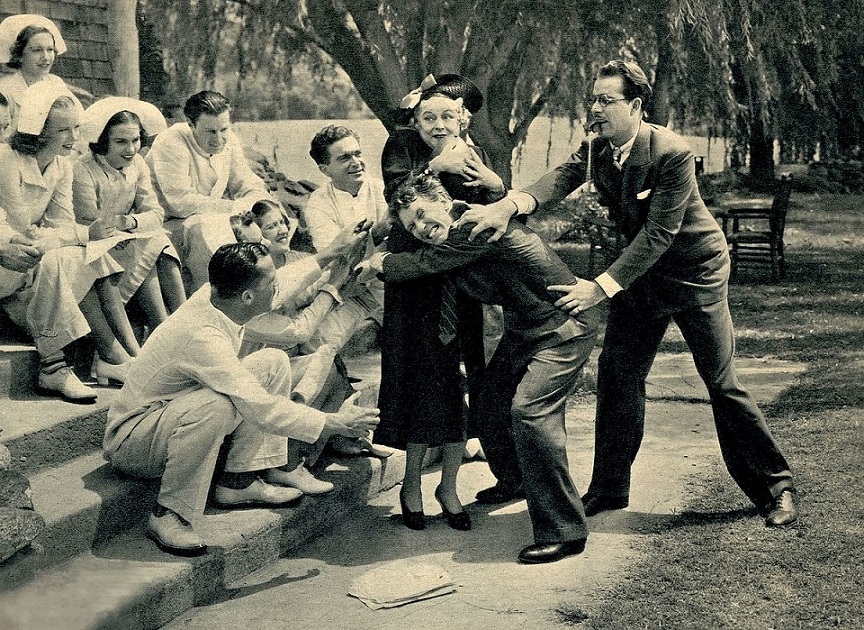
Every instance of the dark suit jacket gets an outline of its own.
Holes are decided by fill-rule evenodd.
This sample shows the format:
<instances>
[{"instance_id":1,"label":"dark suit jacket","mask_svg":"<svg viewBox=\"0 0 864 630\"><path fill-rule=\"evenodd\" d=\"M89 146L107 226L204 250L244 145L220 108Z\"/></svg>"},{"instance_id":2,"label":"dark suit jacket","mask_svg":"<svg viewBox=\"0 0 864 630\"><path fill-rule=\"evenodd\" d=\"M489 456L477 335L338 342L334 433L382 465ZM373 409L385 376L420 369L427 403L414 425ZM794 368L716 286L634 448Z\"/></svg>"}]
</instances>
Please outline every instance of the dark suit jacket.
<instances>
[{"instance_id":1,"label":"dark suit jacket","mask_svg":"<svg viewBox=\"0 0 864 630\"><path fill-rule=\"evenodd\" d=\"M610 218L615 221L628 243L620 257L605 271L634 298L659 309L673 311L683 307L716 302L726 297L729 272L729 257L724 235L702 200L696 182L694 157L686 143L679 135L665 128L643 122L620 175L612 162L610 145L606 139L596 138L592 147L594 184L610 208ZM524 190L535 198L542 207L557 203L585 181L588 150L587 140L569 160Z\"/></svg>"},{"instance_id":2,"label":"dark suit jacket","mask_svg":"<svg viewBox=\"0 0 864 630\"><path fill-rule=\"evenodd\" d=\"M566 265L529 227L512 220L505 234L498 242L490 243L482 236L472 241L467 240L472 226L465 226L451 231L445 243L439 246L425 246L417 251L389 255L385 258L383 275L386 282L401 282L432 274L449 271L456 284L469 295L483 303L502 305L504 315L504 333L510 343L518 345L528 353L594 332L600 315L594 308L574 319L553 305L558 296L551 294L545 289L549 285L574 283L574 275ZM457 202L453 204L458 214L468 207Z\"/></svg>"}]
</instances>

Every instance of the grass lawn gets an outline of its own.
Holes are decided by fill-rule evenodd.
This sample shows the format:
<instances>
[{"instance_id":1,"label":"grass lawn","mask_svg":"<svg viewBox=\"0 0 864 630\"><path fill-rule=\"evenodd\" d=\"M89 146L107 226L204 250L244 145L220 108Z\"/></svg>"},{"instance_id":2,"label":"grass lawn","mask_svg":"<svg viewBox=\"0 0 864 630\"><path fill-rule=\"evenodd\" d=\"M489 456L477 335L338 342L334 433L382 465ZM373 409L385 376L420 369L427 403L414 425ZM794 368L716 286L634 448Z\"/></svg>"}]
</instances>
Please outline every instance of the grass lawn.
<instances>
[{"instance_id":1,"label":"grass lawn","mask_svg":"<svg viewBox=\"0 0 864 630\"><path fill-rule=\"evenodd\" d=\"M808 371L765 411L771 428L793 467L799 492L800 522L785 530L768 530L753 518L755 511L741 511L742 495L720 464L709 476L691 480L688 510L670 519L663 530L640 538L639 563L633 566L628 578L586 613L577 605L561 607L559 618L563 626L590 628L757 629L864 628L864 493L860 481L864 468L864 196L848 195L793 195L786 235L788 271L786 280L772 285L766 272L747 271L730 287L730 302L738 333L738 355L795 360L808 364ZM684 344L669 334L662 350L686 351Z\"/></svg>"}]
</instances>

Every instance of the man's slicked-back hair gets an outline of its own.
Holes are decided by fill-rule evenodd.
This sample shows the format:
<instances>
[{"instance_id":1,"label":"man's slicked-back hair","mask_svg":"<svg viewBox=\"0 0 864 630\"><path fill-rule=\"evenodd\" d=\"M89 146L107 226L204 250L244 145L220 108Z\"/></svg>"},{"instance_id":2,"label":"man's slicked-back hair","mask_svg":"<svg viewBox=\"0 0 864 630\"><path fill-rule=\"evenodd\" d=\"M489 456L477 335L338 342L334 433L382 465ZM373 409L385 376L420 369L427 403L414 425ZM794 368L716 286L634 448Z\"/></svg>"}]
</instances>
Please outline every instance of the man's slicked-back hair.
<instances>
[{"instance_id":1,"label":"man's slicked-back hair","mask_svg":"<svg viewBox=\"0 0 864 630\"><path fill-rule=\"evenodd\" d=\"M450 196L439 179L431 173L416 173L410 172L404 176L391 182L385 191L385 198L388 203L388 208L392 219L398 220L400 212L407 208L420 197L434 202L442 199L451 200Z\"/></svg>"},{"instance_id":2,"label":"man's slicked-back hair","mask_svg":"<svg viewBox=\"0 0 864 630\"><path fill-rule=\"evenodd\" d=\"M205 90L191 96L186 102L183 109L184 114L190 124L194 125L202 115L206 115L217 116L225 112L231 112L231 105L227 98L219 92Z\"/></svg>"},{"instance_id":3,"label":"man's slicked-back hair","mask_svg":"<svg viewBox=\"0 0 864 630\"><path fill-rule=\"evenodd\" d=\"M269 249L262 243L244 242L221 245L212 256L208 268L209 279L212 287L221 299L234 299L244 291L254 286L262 276L258 264L261 259L269 256Z\"/></svg>"},{"instance_id":4,"label":"man's slicked-back hair","mask_svg":"<svg viewBox=\"0 0 864 630\"><path fill-rule=\"evenodd\" d=\"M608 62L599 69L596 77L620 77L623 81L623 94L629 101L640 97L642 101L642 110L647 111L650 107L653 90L644 71L634 62L617 59Z\"/></svg>"},{"instance_id":5,"label":"man's slicked-back hair","mask_svg":"<svg viewBox=\"0 0 864 630\"><path fill-rule=\"evenodd\" d=\"M309 153L313 160L319 165L325 165L330 163L330 146L335 143L347 137L352 137L359 143L360 139L357 133L347 127L338 125L328 125L321 129L312 139Z\"/></svg>"}]
</instances>

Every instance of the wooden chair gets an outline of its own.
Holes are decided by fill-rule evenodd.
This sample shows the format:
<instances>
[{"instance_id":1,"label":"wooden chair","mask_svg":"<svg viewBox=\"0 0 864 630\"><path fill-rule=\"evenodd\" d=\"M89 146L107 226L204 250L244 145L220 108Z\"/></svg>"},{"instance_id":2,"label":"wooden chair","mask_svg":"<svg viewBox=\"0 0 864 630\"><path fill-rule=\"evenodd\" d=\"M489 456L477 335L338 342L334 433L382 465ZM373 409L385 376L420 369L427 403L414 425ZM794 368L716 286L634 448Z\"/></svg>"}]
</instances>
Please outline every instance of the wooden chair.
<instances>
[{"instance_id":1,"label":"wooden chair","mask_svg":"<svg viewBox=\"0 0 864 630\"><path fill-rule=\"evenodd\" d=\"M721 209L715 216L721 221L730 251L733 277L737 276L738 269L742 266L766 266L770 267L772 282L785 277L786 266L784 246L784 232L791 191L792 174L783 174L779 179L773 199L731 199L721 200L719 204ZM752 223L757 224L757 229L753 229Z\"/></svg>"}]
</instances>

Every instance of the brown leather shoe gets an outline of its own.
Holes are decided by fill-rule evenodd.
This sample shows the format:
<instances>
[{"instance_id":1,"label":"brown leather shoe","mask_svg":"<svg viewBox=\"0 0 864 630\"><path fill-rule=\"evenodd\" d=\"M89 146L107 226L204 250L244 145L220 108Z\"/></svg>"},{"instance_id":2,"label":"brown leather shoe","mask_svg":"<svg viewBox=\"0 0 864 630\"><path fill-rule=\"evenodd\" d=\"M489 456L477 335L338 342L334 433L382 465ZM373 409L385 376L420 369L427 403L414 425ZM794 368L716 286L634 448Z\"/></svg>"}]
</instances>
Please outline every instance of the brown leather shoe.
<instances>
[{"instance_id":1,"label":"brown leather shoe","mask_svg":"<svg viewBox=\"0 0 864 630\"><path fill-rule=\"evenodd\" d=\"M770 510L766 516L765 523L767 527L784 527L797 521L798 517L797 509L794 500L792 490L787 489L782 491L780 495L774 498L773 502L770 506Z\"/></svg>"},{"instance_id":2,"label":"brown leather shoe","mask_svg":"<svg viewBox=\"0 0 864 630\"><path fill-rule=\"evenodd\" d=\"M518 557L519 561L524 563L535 564L552 562L560 560L567 556L580 554L584 551L586 540L585 538L571 541L552 543L537 543L524 548L520 553Z\"/></svg>"}]
</instances>

